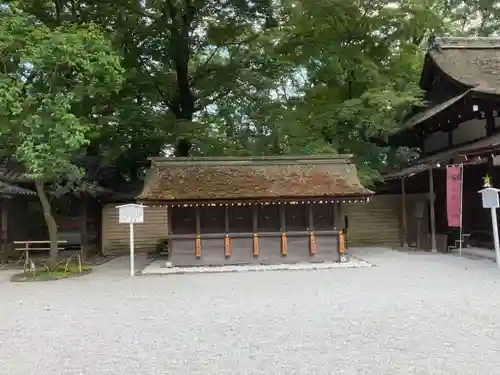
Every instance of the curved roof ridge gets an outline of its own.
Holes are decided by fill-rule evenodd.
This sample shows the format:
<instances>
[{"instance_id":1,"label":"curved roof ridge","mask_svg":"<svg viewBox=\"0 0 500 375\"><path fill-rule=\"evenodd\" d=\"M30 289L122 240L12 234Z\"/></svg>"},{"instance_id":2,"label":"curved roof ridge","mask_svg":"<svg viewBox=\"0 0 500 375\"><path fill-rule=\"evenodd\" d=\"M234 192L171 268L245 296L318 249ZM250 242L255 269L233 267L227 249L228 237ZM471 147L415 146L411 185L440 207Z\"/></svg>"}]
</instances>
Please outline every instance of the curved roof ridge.
<instances>
[{"instance_id":1,"label":"curved roof ridge","mask_svg":"<svg viewBox=\"0 0 500 375\"><path fill-rule=\"evenodd\" d=\"M500 48L500 37L438 37L430 40L430 49L452 49L456 48L473 49L495 49Z\"/></svg>"},{"instance_id":2,"label":"curved roof ridge","mask_svg":"<svg viewBox=\"0 0 500 375\"><path fill-rule=\"evenodd\" d=\"M450 79L463 87L463 89L474 89L474 91L492 95L500 95L500 37L441 37L428 40L431 47L427 53L426 60L436 67ZM430 67L426 61L425 66L421 77L425 77L426 66ZM421 82L422 88L426 88Z\"/></svg>"}]
</instances>

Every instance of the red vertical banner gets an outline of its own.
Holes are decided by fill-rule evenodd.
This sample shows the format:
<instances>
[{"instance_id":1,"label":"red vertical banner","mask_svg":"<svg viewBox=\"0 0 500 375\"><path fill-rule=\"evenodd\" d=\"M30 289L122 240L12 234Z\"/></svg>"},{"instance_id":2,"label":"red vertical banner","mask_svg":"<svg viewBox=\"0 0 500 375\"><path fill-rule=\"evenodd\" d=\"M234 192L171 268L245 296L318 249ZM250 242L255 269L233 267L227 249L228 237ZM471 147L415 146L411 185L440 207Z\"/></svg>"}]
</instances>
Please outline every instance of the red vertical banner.
<instances>
[{"instance_id":1,"label":"red vertical banner","mask_svg":"<svg viewBox=\"0 0 500 375\"><path fill-rule=\"evenodd\" d=\"M462 176L461 171L461 167L446 167L446 193L447 211L448 227L460 227L461 196L461 180Z\"/></svg>"}]
</instances>

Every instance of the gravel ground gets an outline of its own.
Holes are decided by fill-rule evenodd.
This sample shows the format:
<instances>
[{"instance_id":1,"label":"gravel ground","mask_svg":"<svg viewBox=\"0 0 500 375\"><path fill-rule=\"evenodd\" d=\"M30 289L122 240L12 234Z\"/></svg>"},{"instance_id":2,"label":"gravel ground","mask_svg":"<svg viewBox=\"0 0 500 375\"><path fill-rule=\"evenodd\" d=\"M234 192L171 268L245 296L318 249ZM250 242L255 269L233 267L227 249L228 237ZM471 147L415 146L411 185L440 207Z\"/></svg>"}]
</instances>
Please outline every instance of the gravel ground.
<instances>
[{"instance_id":1,"label":"gravel ground","mask_svg":"<svg viewBox=\"0 0 500 375\"><path fill-rule=\"evenodd\" d=\"M500 272L491 261L475 260L440 254L404 253L380 249L370 249L354 253L379 267L314 271L294 271L127 277L126 261L118 259L107 263L88 276L77 279L40 283L8 283L9 271L0 271L0 374L17 375L73 374L77 375L198 374L210 375L241 374L455 374L496 374L500 364Z\"/></svg>"}]
</instances>

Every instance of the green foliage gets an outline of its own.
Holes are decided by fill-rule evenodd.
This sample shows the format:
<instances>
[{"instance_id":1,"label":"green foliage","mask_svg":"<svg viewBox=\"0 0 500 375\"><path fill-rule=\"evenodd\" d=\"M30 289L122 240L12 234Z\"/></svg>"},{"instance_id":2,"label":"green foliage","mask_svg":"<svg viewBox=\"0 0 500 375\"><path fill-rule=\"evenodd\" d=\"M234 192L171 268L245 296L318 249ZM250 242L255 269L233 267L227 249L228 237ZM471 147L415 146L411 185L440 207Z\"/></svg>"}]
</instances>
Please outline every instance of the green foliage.
<instances>
[{"instance_id":1,"label":"green foliage","mask_svg":"<svg viewBox=\"0 0 500 375\"><path fill-rule=\"evenodd\" d=\"M96 102L107 97L120 86L122 70L120 63L120 59L111 49L110 44L95 25L64 25L51 29L40 23L33 17L17 8L11 6L0 10L0 96L2 115L2 126L0 131L5 143L15 150L15 154L34 178L51 182L77 178L79 174L78 166L73 163L74 155L89 143L89 134L97 122L100 113L96 107L84 112L80 110L83 103Z\"/></svg>"},{"instance_id":2,"label":"green foliage","mask_svg":"<svg viewBox=\"0 0 500 375\"><path fill-rule=\"evenodd\" d=\"M43 265L38 265L36 269L23 272L23 273L13 275L11 280L15 282L28 282L47 281L63 279L81 276L83 276L92 272L92 268L88 266L82 266L81 268L75 264L70 264L66 266L60 265L51 270L47 266Z\"/></svg>"},{"instance_id":3,"label":"green foliage","mask_svg":"<svg viewBox=\"0 0 500 375\"><path fill-rule=\"evenodd\" d=\"M300 85L295 85L295 98L286 101L281 123L282 144L285 143L284 152L295 153L352 153L366 182L380 178L378 171L386 167L388 150L380 149L371 142L370 138L391 130L400 121L405 110L421 100L421 92L417 85L423 58L423 51L419 45L430 30L439 24L439 19L426 9L424 3L412 2L401 2L398 7L393 1L361 1L356 3L333 0L318 2L305 0L296 3L290 12L289 35L282 40L280 52L296 66L296 74L301 73L305 76Z\"/></svg>"},{"instance_id":4,"label":"green foliage","mask_svg":"<svg viewBox=\"0 0 500 375\"><path fill-rule=\"evenodd\" d=\"M238 1L190 0L17 0L17 6L2 10L0 45L2 74L0 78L0 114L6 146L19 146L17 153L36 176L79 174L73 161L86 145L92 146L102 165L114 165L127 180L139 179L149 157L180 148L181 140L188 140L182 154L201 155L257 155L333 153L353 153L366 182L379 178L381 170L413 157L410 151L399 152L396 158L389 157L389 150L375 146L369 138L395 129L410 106L422 99L418 84L427 39L433 35L490 35L499 32L497 1L490 0L362 0L354 2L335 0Z\"/></svg>"}]
</instances>

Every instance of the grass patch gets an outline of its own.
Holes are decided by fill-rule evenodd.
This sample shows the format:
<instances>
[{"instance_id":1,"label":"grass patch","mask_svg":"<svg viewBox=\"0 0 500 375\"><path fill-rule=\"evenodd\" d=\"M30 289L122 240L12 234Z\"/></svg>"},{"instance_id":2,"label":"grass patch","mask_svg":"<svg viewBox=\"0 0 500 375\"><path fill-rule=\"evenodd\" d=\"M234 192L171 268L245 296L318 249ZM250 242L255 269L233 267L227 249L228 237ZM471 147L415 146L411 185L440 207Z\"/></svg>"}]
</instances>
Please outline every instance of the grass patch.
<instances>
[{"instance_id":1,"label":"grass patch","mask_svg":"<svg viewBox=\"0 0 500 375\"><path fill-rule=\"evenodd\" d=\"M17 282L45 281L64 279L82 276L92 272L92 268L88 266L83 265L81 269L76 265L71 264L66 267L63 265L57 266L54 270L49 270L43 266L37 266L35 270L26 271L18 274L14 275L11 280Z\"/></svg>"}]
</instances>

